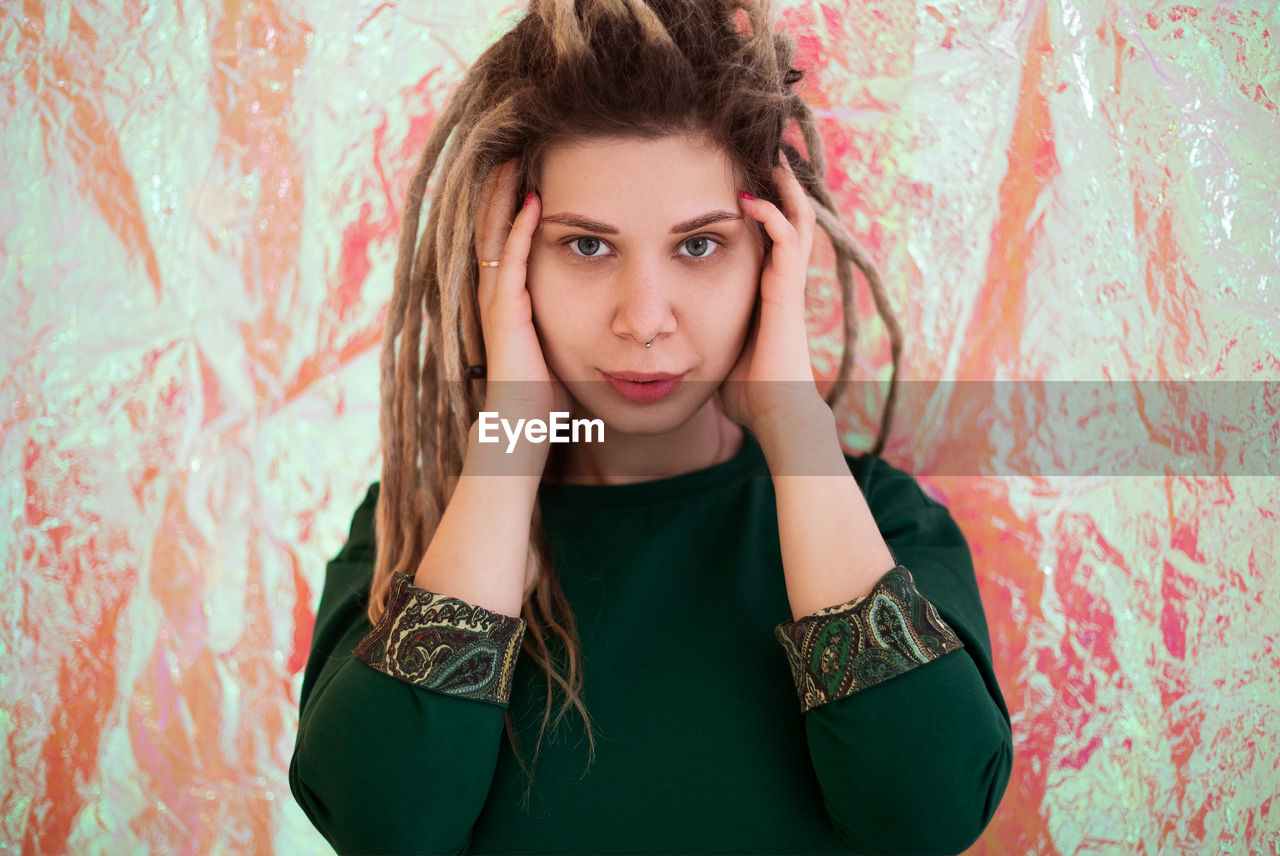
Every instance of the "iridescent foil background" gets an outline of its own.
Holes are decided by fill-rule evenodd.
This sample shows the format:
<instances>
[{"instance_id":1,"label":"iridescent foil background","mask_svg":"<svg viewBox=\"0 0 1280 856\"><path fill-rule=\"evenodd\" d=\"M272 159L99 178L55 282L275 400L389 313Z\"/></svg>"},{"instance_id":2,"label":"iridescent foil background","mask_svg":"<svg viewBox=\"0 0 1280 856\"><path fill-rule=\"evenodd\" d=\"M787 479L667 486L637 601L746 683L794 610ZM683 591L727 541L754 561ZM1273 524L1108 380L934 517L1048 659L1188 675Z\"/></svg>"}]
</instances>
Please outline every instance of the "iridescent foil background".
<instances>
[{"instance_id":1,"label":"iridescent foil background","mask_svg":"<svg viewBox=\"0 0 1280 856\"><path fill-rule=\"evenodd\" d=\"M300 683L326 560L343 544L353 510L380 472L377 361L403 194L428 130L466 65L519 14L510 4L295 3L5 3L0 25L3 137L0 166L0 559L0 847L28 852L324 853L328 848L291 799L287 782ZM1016 741L1014 778L976 853L1280 852L1280 718L1277 478L1211 469L1118 474L1105 466L1034 469L1018 436L1054 454L1085 455L1079 419L964 392L954 381L1280 381L1280 61L1276 4L1104 0L784 3L780 14L799 38L804 94L818 110L845 219L880 266L907 339L900 379L933 383L927 396L904 394L886 455L949 506L970 539ZM1248 425L1247 461L1275 461L1280 397L1266 385L1247 412L1197 414L1176 391L1141 421L1144 438L1169 449ZM891 365L887 337L864 287L858 377L864 380L839 414L851 452L869 446ZM814 366L829 376L839 344L826 248L814 254Z\"/></svg>"}]
</instances>

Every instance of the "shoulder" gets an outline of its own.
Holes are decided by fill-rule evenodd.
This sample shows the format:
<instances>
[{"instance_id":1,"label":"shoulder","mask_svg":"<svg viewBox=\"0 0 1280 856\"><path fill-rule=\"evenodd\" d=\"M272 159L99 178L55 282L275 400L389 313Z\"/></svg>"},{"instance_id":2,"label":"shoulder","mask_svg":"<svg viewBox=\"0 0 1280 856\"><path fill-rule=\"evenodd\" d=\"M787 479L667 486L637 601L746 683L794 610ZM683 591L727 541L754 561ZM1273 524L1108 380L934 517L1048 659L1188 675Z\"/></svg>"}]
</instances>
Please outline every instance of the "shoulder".
<instances>
[{"instance_id":1,"label":"shoulder","mask_svg":"<svg viewBox=\"0 0 1280 856\"><path fill-rule=\"evenodd\" d=\"M333 557L331 563L354 563L373 562L375 555L376 511L379 492L380 482L373 482L368 486L365 496L353 513L346 542L338 554Z\"/></svg>"},{"instance_id":2,"label":"shoulder","mask_svg":"<svg viewBox=\"0 0 1280 856\"><path fill-rule=\"evenodd\" d=\"M937 547L968 547L967 540L947 505L929 494L914 475L871 453L862 453L857 455L845 454L851 471L860 487L879 529L890 544L912 543Z\"/></svg>"},{"instance_id":3,"label":"shoulder","mask_svg":"<svg viewBox=\"0 0 1280 856\"><path fill-rule=\"evenodd\" d=\"M317 613L317 627L327 624L336 617L343 616L349 619L366 606L371 585L373 569L376 558L375 539L375 520L379 484L375 482L369 486L363 499L353 513L346 542L327 564L322 593Z\"/></svg>"},{"instance_id":4,"label":"shoulder","mask_svg":"<svg viewBox=\"0 0 1280 856\"><path fill-rule=\"evenodd\" d=\"M947 509L944 504L929 494L914 475L890 463L880 456L866 452L855 454L846 453L845 457L850 469L874 513L878 511L886 513L903 511L908 512L927 509Z\"/></svg>"},{"instance_id":5,"label":"shoulder","mask_svg":"<svg viewBox=\"0 0 1280 856\"><path fill-rule=\"evenodd\" d=\"M972 551L967 539L948 507L928 494L913 475L877 456L868 454L846 456L884 539L896 561L908 569L919 592L935 607L971 650L979 652L984 678L994 687L994 676L990 669L991 653L990 637L977 580Z\"/></svg>"}]
</instances>

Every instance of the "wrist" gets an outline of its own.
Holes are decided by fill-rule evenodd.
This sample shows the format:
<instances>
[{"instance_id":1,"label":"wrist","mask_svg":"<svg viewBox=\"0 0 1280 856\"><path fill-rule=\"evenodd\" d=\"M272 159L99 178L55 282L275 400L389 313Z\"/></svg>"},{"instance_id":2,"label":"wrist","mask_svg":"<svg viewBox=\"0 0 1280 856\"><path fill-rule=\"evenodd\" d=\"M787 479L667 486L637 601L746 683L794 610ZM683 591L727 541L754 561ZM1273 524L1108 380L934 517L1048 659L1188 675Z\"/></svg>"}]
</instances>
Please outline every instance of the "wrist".
<instances>
[{"instance_id":1,"label":"wrist","mask_svg":"<svg viewBox=\"0 0 1280 856\"><path fill-rule=\"evenodd\" d=\"M763 449L780 448L836 434L835 416L829 405L815 391L795 394L790 401L779 403L753 420L750 430L760 443Z\"/></svg>"},{"instance_id":2,"label":"wrist","mask_svg":"<svg viewBox=\"0 0 1280 856\"><path fill-rule=\"evenodd\" d=\"M823 401L819 400L819 406L798 407L764 420L758 432L753 431L759 442L771 474L775 476L845 474L847 470L834 413Z\"/></svg>"},{"instance_id":3,"label":"wrist","mask_svg":"<svg viewBox=\"0 0 1280 856\"><path fill-rule=\"evenodd\" d=\"M522 436L513 436L493 420L477 417L470 426L462 475L506 476L528 480L536 484L540 481L547 461L548 451L546 444L529 442Z\"/></svg>"}]
</instances>

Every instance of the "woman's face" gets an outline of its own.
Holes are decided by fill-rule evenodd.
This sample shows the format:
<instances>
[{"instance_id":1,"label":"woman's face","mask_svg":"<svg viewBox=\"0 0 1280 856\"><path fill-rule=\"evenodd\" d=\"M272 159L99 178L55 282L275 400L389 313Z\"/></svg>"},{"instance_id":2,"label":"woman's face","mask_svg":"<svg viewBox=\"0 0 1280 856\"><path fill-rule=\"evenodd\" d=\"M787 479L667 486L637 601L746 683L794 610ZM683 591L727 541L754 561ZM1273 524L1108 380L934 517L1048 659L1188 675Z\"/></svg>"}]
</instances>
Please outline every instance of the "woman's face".
<instances>
[{"instance_id":1,"label":"woman's face","mask_svg":"<svg viewBox=\"0 0 1280 856\"><path fill-rule=\"evenodd\" d=\"M764 248L758 234L738 208L738 190L730 160L722 150L691 136L669 136L656 139L600 138L556 146L545 157L540 184L542 215L530 249L527 277L535 324L550 371L562 381L579 406L574 414L602 418L612 430L649 434L673 430L700 409L719 387L741 353L758 293ZM636 403L608 382L608 375L625 372L682 375L675 390L657 403Z\"/></svg>"}]
</instances>

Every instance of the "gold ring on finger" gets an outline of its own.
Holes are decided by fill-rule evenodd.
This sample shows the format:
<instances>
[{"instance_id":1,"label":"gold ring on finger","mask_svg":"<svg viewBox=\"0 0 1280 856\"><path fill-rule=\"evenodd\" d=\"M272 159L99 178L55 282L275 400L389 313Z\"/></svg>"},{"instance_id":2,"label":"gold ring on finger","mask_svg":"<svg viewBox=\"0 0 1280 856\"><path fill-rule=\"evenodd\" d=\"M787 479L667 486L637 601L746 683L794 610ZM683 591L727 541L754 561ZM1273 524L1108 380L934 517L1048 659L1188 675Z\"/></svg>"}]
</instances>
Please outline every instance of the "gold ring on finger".
<instances>
[{"instance_id":1,"label":"gold ring on finger","mask_svg":"<svg viewBox=\"0 0 1280 856\"><path fill-rule=\"evenodd\" d=\"M501 264L499 260L479 260L479 265L483 267L497 267Z\"/></svg>"}]
</instances>

